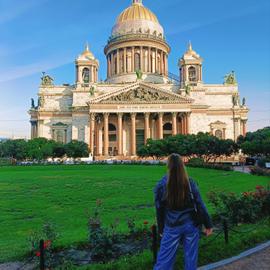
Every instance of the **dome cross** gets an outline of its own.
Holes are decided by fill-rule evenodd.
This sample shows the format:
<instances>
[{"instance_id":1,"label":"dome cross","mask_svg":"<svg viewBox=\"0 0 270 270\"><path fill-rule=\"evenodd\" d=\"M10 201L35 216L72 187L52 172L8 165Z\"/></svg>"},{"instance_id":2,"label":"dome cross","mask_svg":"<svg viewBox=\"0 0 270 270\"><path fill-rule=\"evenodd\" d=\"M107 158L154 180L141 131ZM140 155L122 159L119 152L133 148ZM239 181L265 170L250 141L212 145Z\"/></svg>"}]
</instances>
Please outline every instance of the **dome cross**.
<instances>
[{"instance_id":1,"label":"dome cross","mask_svg":"<svg viewBox=\"0 0 270 270\"><path fill-rule=\"evenodd\" d=\"M142 0L133 0L132 3L135 4L142 4Z\"/></svg>"}]
</instances>

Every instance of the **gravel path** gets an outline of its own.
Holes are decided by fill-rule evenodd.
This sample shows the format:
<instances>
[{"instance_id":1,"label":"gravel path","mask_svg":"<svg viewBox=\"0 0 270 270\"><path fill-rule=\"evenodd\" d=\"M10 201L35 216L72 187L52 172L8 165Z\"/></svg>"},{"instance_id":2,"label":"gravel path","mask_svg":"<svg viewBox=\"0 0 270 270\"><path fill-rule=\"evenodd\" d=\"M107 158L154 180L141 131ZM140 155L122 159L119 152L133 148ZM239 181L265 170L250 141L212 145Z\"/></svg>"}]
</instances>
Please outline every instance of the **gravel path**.
<instances>
[{"instance_id":1,"label":"gravel path","mask_svg":"<svg viewBox=\"0 0 270 270\"><path fill-rule=\"evenodd\" d=\"M258 252L253 254L249 256L232 263L222 267L216 268L216 270L270 270L270 247Z\"/></svg>"},{"instance_id":2,"label":"gravel path","mask_svg":"<svg viewBox=\"0 0 270 270\"><path fill-rule=\"evenodd\" d=\"M14 263L10 263L0 264L0 270L20 270L18 269L23 270L33 270L35 267L35 265L31 264L29 264L25 266L24 265L23 263L17 262L12 262Z\"/></svg>"}]
</instances>

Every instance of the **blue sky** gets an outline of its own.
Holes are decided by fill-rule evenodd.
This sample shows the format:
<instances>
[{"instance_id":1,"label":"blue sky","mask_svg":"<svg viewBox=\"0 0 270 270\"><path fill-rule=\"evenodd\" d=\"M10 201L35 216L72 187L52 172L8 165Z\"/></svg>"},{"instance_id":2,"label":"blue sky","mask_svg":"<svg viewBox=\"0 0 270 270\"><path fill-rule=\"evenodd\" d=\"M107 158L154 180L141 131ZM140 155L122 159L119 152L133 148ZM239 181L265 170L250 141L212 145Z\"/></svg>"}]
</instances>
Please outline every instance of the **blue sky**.
<instances>
[{"instance_id":1,"label":"blue sky","mask_svg":"<svg viewBox=\"0 0 270 270\"><path fill-rule=\"evenodd\" d=\"M91 50L100 61L101 65L99 75L100 79L105 79L106 69L106 63L103 51L113 25L120 12L130 4L131 0L79 0L75 1L59 0L0 0L0 137L29 137L30 130L29 117L27 113L32 97L36 98L42 70L45 71L55 78L55 84L73 83L75 79L74 59L83 49L87 40L90 44ZM186 49L188 41L192 40L193 48L204 58L203 79L205 83L222 83L224 75L232 70L236 71L241 96L247 98L247 104L251 110L249 116L248 129L253 130L270 125L270 0L264 0L188 0L144 0L144 5L150 8L158 17L165 30L166 38L172 49L169 59L169 67L171 72L178 74L177 62Z\"/></svg>"}]
</instances>

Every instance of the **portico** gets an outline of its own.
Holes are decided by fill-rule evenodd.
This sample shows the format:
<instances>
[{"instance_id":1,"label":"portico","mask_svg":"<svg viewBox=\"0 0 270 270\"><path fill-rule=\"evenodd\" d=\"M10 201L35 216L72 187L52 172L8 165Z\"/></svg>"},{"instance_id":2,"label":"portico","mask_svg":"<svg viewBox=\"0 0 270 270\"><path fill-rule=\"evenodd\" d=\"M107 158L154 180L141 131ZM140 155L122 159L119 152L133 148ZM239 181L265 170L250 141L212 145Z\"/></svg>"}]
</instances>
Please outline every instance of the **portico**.
<instances>
[{"instance_id":1,"label":"portico","mask_svg":"<svg viewBox=\"0 0 270 270\"><path fill-rule=\"evenodd\" d=\"M129 87L121 89L112 93L100 96L88 103L89 109L89 140L90 142L89 147L92 155L105 157L110 156L136 156L138 150L149 138L156 139L162 139L165 137L180 134L189 134L190 111L191 112L190 106L193 101L191 98L177 95L144 82L138 81Z\"/></svg>"},{"instance_id":2,"label":"portico","mask_svg":"<svg viewBox=\"0 0 270 270\"><path fill-rule=\"evenodd\" d=\"M90 121L90 150L93 156L135 156L139 147L146 143L147 139L151 138L154 139L161 139L167 136L181 134L188 134L189 132L187 123L189 123L189 112L158 113L154 112L132 112L126 113L122 112L116 113L109 113L90 113L89 117Z\"/></svg>"}]
</instances>

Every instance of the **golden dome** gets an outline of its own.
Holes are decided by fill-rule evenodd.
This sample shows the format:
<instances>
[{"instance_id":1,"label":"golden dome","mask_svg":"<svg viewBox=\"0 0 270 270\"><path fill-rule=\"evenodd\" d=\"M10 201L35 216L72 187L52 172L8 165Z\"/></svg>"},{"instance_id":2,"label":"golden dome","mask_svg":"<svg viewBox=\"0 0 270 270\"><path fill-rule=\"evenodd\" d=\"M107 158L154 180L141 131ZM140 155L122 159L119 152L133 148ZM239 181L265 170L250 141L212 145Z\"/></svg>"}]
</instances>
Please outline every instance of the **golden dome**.
<instances>
[{"instance_id":1,"label":"golden dome","mask_svg":"<svg viewBox=\"0 0 270 270\"><path fill-rule=\"evenodd\" d=\"M132 34L138 33L141 34L148 34L157 36L163 38L164 34L164 31L157 18L155 14L147 8L142 5L142 0L133 0L132 5L124 10L118 17L114 26L112 30L112 37L124 35L131 33Z\"/></svg>"},{"instance_id":2,"label":"golden dome","mask_svg":"<svg viewBox=\"0 0 270 270\"><path fill-rule=\"evenodd\" d=\"M86 61L91 60L95 60L95 58L93 54L89 49L89 47L88 42L85 47L85 50L78 56L77 60L84 60Z\"/></svg>"},{"instance_id":3,"label":"golden dome","mask_svg":"<svg viewBox=\"0 0 270 270\"><path fill-rule=\"evenodd\" d=\"M119 16L117 20L117 24L122 23L126 21L137 20L146 20L151 21L156 23L160 23L159 22L155 14L147 8L143 6L144 5L140 2L133 1L133 4L122 12Z\"/></svg>"}]
</instances>

